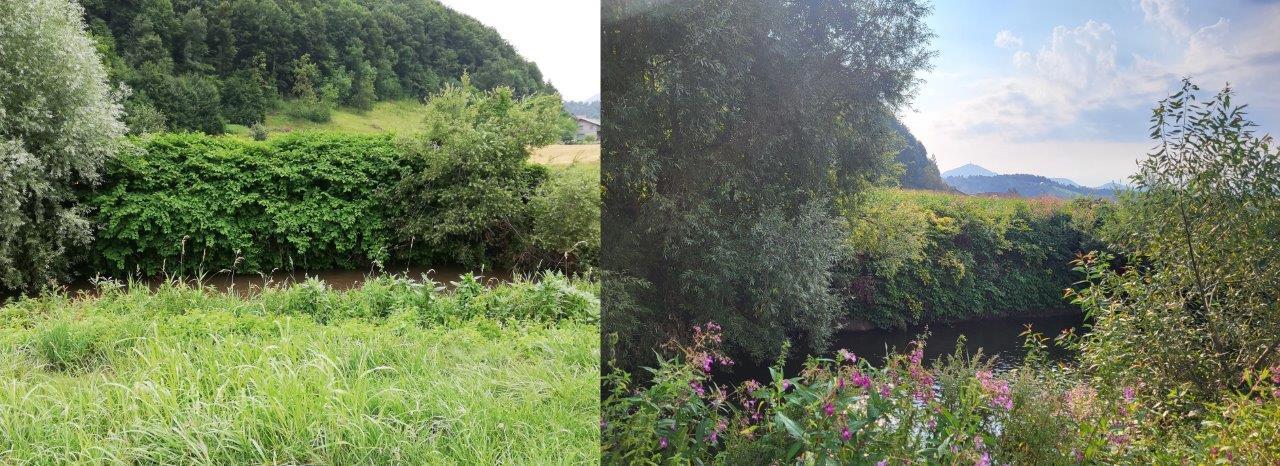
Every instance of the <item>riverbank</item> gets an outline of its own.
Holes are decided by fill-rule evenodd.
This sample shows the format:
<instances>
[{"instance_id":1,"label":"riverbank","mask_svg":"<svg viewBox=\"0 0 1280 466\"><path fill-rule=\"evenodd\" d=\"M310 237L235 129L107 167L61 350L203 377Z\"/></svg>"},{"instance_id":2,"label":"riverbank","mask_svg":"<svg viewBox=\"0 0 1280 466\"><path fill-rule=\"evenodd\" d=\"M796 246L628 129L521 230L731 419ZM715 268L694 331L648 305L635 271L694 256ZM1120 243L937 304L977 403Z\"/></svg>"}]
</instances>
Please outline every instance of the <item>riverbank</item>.
<instances>
[{"instance_id":1,"label":"riverbank","mask_svg":"<svg viewBox=\"0 0 1280 466\"><path fill-rule=\"evenodd\" d=\"M536 283L523 280L488 288L471 281L445 293L412 280L381 277L342 291L312 283L269 287L250 297L171 283L154 290L105 286L96 298L55 295L25 299L0 307L0 433L0 462L206 464L318 463L329 464L419 463L510 464L582 463L598 459L599 285L551 274Z\"/></svg>"}]
</instances>

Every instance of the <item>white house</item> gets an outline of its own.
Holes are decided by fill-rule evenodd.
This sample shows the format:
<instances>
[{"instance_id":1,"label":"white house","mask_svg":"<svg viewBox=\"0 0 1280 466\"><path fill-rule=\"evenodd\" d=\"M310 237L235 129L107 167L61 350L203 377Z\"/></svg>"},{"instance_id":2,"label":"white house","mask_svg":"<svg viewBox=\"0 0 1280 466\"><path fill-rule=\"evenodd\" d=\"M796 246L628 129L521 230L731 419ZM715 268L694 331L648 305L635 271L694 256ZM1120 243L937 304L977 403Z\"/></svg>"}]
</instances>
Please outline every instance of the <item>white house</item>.
<instances>
[{"instance_id":1,"label":"white house","mask_svg":"<svg viewBox=\"0 0 1280 466\"><path fill-rule=\"evenodd\" d=\"M598 132L600 128L600 124L599 120L582 117L576 117L577 125L577 139L584 139L588 136L598 140L599 137Z\"/></svg>"}]
</instances>

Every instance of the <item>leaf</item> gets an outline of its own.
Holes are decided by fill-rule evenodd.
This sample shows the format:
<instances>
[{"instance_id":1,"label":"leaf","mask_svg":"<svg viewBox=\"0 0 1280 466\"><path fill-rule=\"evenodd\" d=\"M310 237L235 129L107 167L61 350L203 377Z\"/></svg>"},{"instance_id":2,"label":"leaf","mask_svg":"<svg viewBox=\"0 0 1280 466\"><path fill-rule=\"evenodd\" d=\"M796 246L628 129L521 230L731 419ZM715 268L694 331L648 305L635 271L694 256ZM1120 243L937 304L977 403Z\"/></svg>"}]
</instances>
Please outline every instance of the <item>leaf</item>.
<instances>
[{"instance_id":1,"label":"leaf","mask_svg":"<svg viewBox=\"0 0 1280 466\"><path fill-rule=\"evenodd\" d=\"M775 414L775 422L782 427L794 438L799 440L803 440L804 431L800 425L782 413L779 412Z\"/></svg>"}]
</instances>

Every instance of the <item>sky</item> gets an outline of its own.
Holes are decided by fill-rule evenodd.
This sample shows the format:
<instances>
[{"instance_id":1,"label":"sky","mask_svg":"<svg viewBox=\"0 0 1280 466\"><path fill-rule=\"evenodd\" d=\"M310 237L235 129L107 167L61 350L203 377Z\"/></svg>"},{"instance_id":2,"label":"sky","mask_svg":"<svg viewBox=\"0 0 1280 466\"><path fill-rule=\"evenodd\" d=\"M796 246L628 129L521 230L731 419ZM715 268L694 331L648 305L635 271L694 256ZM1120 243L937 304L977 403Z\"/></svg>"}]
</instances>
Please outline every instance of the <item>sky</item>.
<instances>
[{"instance_id":1,"label":"sky","mask_svg":"<svg viewBox=\"0 0 1280 466\"><path fill-rule=\"evenodd\" d=\"M1146 137L1151 110L1159 100L1176 91L1182 76L1188 76L1202 88L1202 97L1209 97L1229 82L1236 93L1232 103L1248 103L1249 116L1259 125L1258 132L1280 136L1280 0L1185 1L1181 0L1089 0L1066 2L993 1L981 3L939 0L929 22L937 36L932 43L938 54L910 109L900 112L904 122L945 171L971 162L998 173L1024 173L1067 178L1092 187L1134 174L1138 161L1154 144Z\"/></svg>"},{"instance_id":2,"label":"sky","mask_svg":"<svg viewBox=\"0 0 1280 466\"><path fill-rule=\"evenodd\" d=\"M600 0L554 0L532 1L502 0L442 0L443 4L459 12L466 14L495 29L525 58L536 63L545 78L551 82L566 100L584 100L599 95L600 69Z\"/></svg>"}]
</instances>

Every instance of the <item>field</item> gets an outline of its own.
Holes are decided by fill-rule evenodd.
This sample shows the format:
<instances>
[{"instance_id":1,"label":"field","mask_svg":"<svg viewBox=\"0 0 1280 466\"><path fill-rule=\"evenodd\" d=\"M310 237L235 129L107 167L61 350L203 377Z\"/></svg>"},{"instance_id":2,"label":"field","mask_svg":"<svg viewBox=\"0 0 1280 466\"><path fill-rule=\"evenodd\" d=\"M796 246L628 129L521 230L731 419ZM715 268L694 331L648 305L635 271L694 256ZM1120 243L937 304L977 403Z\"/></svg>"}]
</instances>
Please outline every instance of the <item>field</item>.
<instances>
[{"instance_id":1,"label":"field","mask_svg":"<svg viewBox=\"0 0 1280 466\"><path fill-rule=\"evenodd\" d=\"M281 113L269 113L264 124L270 134L311 130L320 130L349 133L370 134L389 132L404 134L420 129L424 104L408 100L376 102L369 112L360 113L345 107L334 110L330 121L323 123L294 118ZM531 158L533 162L556 167L573 166L588 170L599 170L600 144L553 144L535 150ZM251 133L248 127L240 125L228 125L227 133L248 138Z\"/></svg>"},{"instance_id":2,"label":"field","mask_svg":"<svg viewBox=\"0 0 1280 466\"><path fill-rule=\"evenodd\" d=\"M99 297L55 295L17 301L0 310L0 463L99 464L350 464L441 463L464 464L578 464L598 458L598 400L599 346L597 285L548 274L538 283L523 281L488 289L466 280L452 293L404 279L377 279L354 291L332 291L315 281L289 288L269 288L248 298L172 284L153 291L103 285Z\"/></svg>"}]
</instances>

